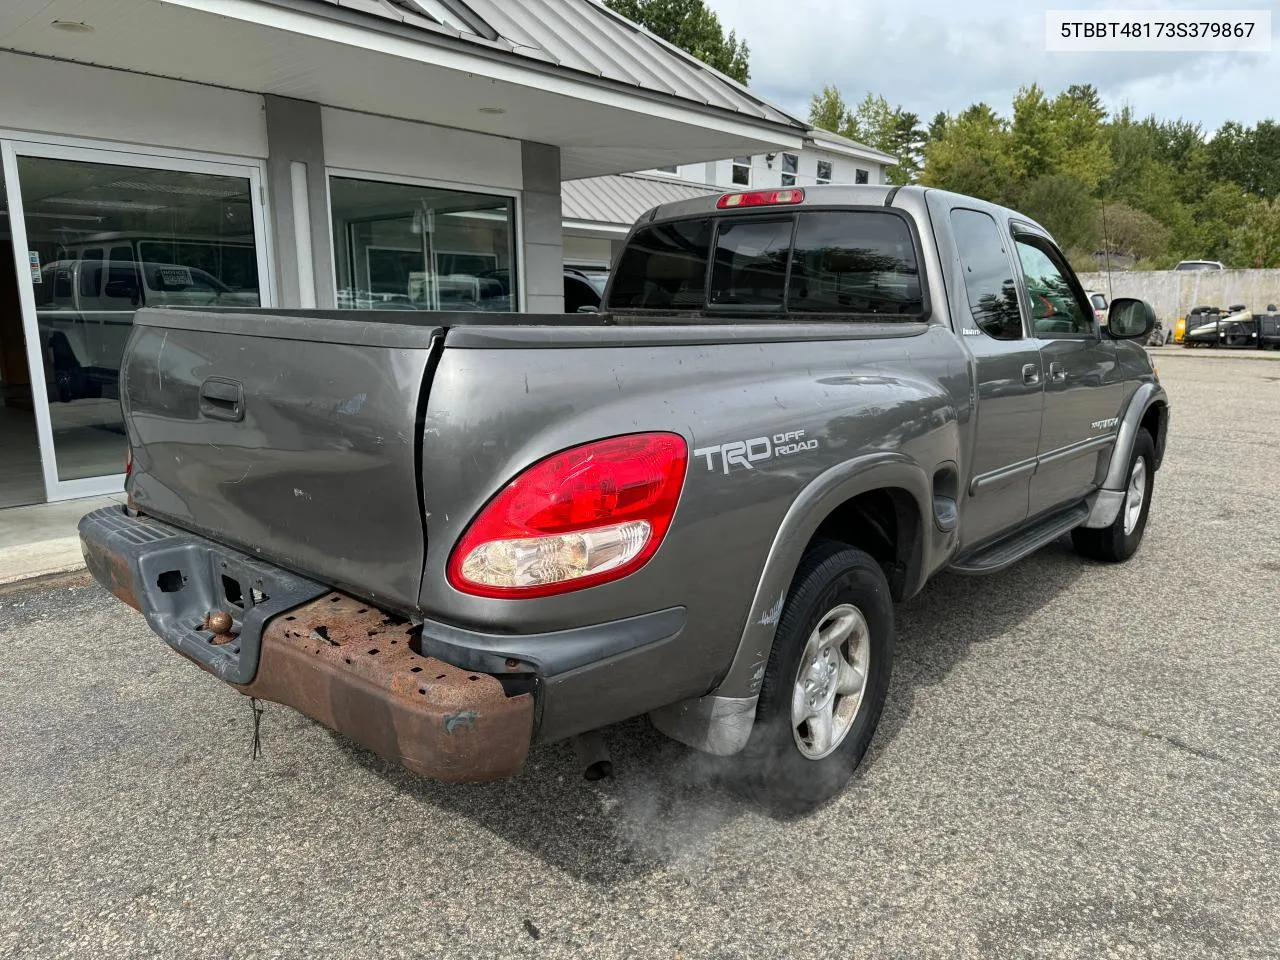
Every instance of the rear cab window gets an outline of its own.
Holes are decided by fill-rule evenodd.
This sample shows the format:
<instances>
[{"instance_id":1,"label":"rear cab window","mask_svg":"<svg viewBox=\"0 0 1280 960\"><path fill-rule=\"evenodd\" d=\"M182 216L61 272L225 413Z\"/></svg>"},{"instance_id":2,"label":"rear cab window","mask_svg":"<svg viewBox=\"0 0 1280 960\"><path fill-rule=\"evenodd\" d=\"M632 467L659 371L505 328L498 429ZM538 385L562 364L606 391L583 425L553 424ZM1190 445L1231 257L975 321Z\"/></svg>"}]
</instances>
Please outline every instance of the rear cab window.
<instances>
[{"instance_id":1,"label":"rear cab window","mask_svg":"<svg viewBox=\"0 0 1280 960\"><path fill-rule=\"evenodd\" d=\"M842 209L774 210L661 222L638 229L616 264L607 309L615 312L654 310L688 314L690 322L709 318L822 320L867 319L923 320L928 314L916 238L906 217L894 209L851 207Z\"/></svg>"}]
</instances>

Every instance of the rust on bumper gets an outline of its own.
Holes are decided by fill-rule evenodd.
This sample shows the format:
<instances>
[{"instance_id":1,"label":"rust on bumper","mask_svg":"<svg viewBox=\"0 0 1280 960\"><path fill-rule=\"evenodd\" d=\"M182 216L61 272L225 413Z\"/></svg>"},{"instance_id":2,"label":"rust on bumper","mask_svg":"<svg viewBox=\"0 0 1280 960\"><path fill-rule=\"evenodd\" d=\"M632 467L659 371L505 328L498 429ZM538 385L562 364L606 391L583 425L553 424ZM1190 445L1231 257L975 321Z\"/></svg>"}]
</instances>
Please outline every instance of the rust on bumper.
<instances>
[{"instance_id":1,"label":"rust on bumper","mask_svg":"<svg viewBox=\"0 0 1280 960\"><path fill-rule=\"evenodd\" d=\"M141 610L141 606L135 591L134 575L126 558L98 541L87 539L81 536L81 546L87 568L100 585L135 610Z\"/></svg>"},{"instance_id":2,"label":"rust on bumper","mask_svg":"<svg viewBox=\"0 0 1280 960\"><path fill-rule=\"evenodd\" d=\"M512 776L521 771L527 755L533 730L534 702L529 693L508 697L499 681L491 675L463 670L410 649L414 629L353 598L334 592L274 618L263 633L259 667L252 683L235 686L244 694L293 707L387 759L421 775L446 781L480 781Z\"/></svg>"}]
</instances>

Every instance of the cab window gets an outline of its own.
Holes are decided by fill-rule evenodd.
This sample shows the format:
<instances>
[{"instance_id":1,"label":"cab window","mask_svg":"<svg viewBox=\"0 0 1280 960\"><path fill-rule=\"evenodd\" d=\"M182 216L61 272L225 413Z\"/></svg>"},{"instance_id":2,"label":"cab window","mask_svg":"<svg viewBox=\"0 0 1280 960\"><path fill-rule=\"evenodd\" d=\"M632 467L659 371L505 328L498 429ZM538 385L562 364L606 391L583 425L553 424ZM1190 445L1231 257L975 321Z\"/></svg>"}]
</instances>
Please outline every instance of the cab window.
<instances>
[{"instance_id":1,"label":"cab window","mask_svg":"<svg viewBox=\"0 0 1280 960\"><path fill-rule=\"evenodd\" d=\"M962 265L965 288L974 322L987 335L995 339L1008 341L1022 339L1024 334L1015 280L1005 246L1006 237L989 214L973 210L955 209L951 213L952 232Z\"/></svg>"}]
</instances>

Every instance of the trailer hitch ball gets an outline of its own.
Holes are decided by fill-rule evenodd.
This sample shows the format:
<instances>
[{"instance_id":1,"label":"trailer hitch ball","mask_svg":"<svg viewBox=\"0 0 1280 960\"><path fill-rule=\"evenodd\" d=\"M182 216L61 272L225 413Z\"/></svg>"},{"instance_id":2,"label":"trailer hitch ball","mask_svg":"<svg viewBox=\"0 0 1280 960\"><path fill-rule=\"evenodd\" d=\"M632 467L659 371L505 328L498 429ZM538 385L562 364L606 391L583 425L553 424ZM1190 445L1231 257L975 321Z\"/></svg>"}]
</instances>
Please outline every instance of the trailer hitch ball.
<instances>
[{"instance_id":1,"label":"trailer hitch ball","mask_svg":"<svg viewBox=\"0 0 1280 960\"><path fill-rule=\"evenodd\" d=\"M212 611L207 616L204 624L204 628L216 634L226 634L231 631L233 624L232 616L228 613L224 611Z\"/></svg>"}]
</instances>

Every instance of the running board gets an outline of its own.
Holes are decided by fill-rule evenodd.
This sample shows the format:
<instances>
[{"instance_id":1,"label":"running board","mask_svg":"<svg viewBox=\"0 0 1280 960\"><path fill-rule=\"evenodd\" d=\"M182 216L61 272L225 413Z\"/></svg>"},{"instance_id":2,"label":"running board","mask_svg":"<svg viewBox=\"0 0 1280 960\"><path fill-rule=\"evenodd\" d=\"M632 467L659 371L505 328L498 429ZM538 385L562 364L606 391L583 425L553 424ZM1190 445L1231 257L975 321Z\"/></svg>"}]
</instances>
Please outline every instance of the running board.
<instances>
[{"instance_id":1,"label":"running board","mask_svg":"<svg viewBox=\"0 0 1280 960\"><path fill-rule=\"evenodd\" d=\"M1090 513L1088 504L1083 502L1063 511L1054 513L1018 530L1009 536L956 560L947 568L954 573L968 575L984 575L1002 570L1055 540L1059 537L1084 523Z\"/></svg>"}]
</instances>

